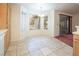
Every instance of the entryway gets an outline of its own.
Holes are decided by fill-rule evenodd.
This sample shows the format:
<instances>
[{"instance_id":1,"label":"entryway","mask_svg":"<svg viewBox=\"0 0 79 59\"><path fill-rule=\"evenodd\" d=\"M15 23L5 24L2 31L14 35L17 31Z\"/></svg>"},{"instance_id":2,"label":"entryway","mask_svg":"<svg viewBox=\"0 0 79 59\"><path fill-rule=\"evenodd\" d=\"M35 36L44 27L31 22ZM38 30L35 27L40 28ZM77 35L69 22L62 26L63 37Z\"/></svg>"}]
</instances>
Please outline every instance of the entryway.
<instances>
[{"instance_id":1,"label":"entryway","mask_svg":"<svg viewBox=\"0 0 79 59\"><path fill-rule=\"evenodd\" d=\"M73 41L72 28L72 16L64 15L65 14L61 14L59 15L60 19L59 22L60 20L59 26L60 30L59 31L59 36L56 37L57 39L67 44L72 47L73 45Z\"/></svg>"}]
</instances>

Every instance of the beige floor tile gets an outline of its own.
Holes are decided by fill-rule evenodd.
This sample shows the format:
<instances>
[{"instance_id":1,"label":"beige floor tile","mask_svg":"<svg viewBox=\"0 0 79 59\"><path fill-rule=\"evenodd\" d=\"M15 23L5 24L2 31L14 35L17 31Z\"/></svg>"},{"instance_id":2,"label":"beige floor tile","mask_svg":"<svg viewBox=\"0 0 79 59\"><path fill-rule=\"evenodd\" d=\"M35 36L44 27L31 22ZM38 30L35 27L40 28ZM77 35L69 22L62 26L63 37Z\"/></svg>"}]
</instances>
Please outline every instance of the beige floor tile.
<instances>
[{"instance_id":1,"label":"beige floor tile","mask_svg":"<svg viewBox=\"0 0 79 59\"><path fill-rule=\"evenodd\" d=\"M10 43L10 46L16 46L17 45L17 41L14 41Z\"/></svg>"},{"instance_id":2,"label":"beige floor tile","mask_svg":"<svg viewBox=\"0 0 79 59\"><path fill-rule=\"evenodd\" d=\"M51 43L53 44L48 44L47 47L48 47L53 50L54 50L64 47L63 45L56 43Z\"/></svg>"},{"instance_id":3,"label":"beige floor tile","mask_svg":"<svg viewBox=\"0 0 79 59\"><path fill-rule=\"evenodd\" d=\"M18 45L16 46L17 50L19 48L26 48L26 46L24 45Z\"/></svg>"},{"instance_id":4,"label":"beige floor tile","mask_svg":"<svg viewBox=\"0 0 79 59\"><path fill-rule=\"evenodd\" d=\"M73 54L73 48L69 46L64 46L62 49L67 53L68 53L69 56L72 56Z\"/></svg>"},{"instance_id":5,"label":"beige floor tile","mask_svg":"<svg viewBox=\"0 0 79 59\"><path fill-rule=\"evenodd\" d=\"M16 56L16 50L9 50L6 52L6 56Z\"/></svg>"},{"instance_id":6,"label":"beige floor tile","mask_svg":"<svg viewBox=\"0 0 79 59\"><path fill-rule=\"evenodd\" d=\"M30 51L30 56L43 56L43 53L39 50L31 52Z\"/></svg>"},{"instance_id":7,"label":"beige floor tile","mask_svg":"<svg viewBox=\"0 0 79 59\"><path fill-rule=\"evenodd\" d=\"M16 50L16 46L9 46L8 50Z\"/></svg>"},{"instance_id":8,"label":"beige floor tile","mask_svg":"<svg viewBox=\"0 0 79 59\"><path fill-rule=\"evenodd\" d=\"M35 51L40 49L41 47L42 49L42 45L39 43L36 44L36 43L32 44L27 46L27 47L29 51Z\"/></svg>"},{"instance_id":9,"label":"beige floor tile","mask_svg":"<svg viewBox=\"0 0 79 59\"><path fill-rule=\"evenodd\" d=\"M67 52L65 52L65 50L61 48L62 49L58 49L55 51L53 52L58 56L68 56Z\"/></svg>"},{"instance_id":10,"label":"beige floor tile","mask_svg":"<svg viewBox=\"0 0 79 59\"><path fill-rule=\"evenodd\" d=\"M21 51L17 53L17 56L27 56L29 54L25 52L27 51Z\"/></svg>"},{"instance_id":11,"label":"beige floor tile","mask_svg":"<svg viewBox=\"0 0 79 59\"><path fill-rule=\"evenodd\" d=\"M51 53L52 53L51 49L47 48L49 47L45 47L41 49L40 49L43 54L44 56L45 54L45 56L50 54Z\"/></svg>"},{"instance_id":12,"label":"beige floor tile","mask_svg":"<svg viewBox=\"0 0 79 59\"><path fill-rule=\"evenodd\" d=\"M73 53L73 48L72 48L69 46L58 40L54 38L51 39L50 37L40 36L36 36L38 37L34 37L28 38L26 41L26 39L13 42L11 42L11 44L6 54L7 57L7 55L10 56L17 56L15 55L20 56L68 56L66 55L71 56Z\"/></svg>"},{"instance_id":13,"label":"beige floor tile","mask_svg":"<svg viewBox=\"0 0 79 59\"><path fill-rule=\"evenodd\" d=\"M28 54L28 50L24 49L19 49L15 52L17 52L17 56L21 56L26 55Z\"/></svg>"},{"instance_id":14,"label":"beige floor tile","mask_svg":"<svg viewBox=\"0 0 79 59\"><path fill-rule=\"evenodd\" d=\"M58 56L53 52L50 54L46 56Z\"/></svg>"},{"instance_id":15,"label":"beige floor tile","mask_svg":"<svg viewBox=\"0 0 79 59\"><path fill-rule=\"evenodd\" d=\"M28 47L28 51L30 52L34 51L39 50L39 48L35 47Z\"/></svg>"},{"instance_id":16,"label":"beige floor tile","mask_svg":"<svg viewBox=\"0 0 79 59\"><path fill-rule=\"evenodd\" d=\"M67 53L68 56L74 56L72 51L71 53Z\"/></svg>"}]
</instances>

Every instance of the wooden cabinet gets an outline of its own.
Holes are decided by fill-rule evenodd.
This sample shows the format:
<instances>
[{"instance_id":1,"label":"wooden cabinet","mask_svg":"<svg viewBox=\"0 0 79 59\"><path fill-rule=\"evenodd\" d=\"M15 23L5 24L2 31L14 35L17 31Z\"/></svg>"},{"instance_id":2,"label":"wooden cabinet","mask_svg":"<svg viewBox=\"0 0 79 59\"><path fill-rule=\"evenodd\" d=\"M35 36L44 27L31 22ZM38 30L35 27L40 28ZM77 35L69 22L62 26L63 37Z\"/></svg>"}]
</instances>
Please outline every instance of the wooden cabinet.
<instances>
[{"instance_id":1,"label":"wooden cabinet","mask_svg":"<svg viewBox=\"0 0 79 59\"><path fill-rule=\"evenodd\" d=\"M7 7L8 9L7 4L0 4L0 28L3 29L8 27L7 24L8 26L7 17Z\"/></svg>"},{"instance_id":2,"label":"wooden cabinet","mask_svg":"<svg viewBox=\"0 0 79 59\"><path fill-rule=\"evenodd\" d=\"M74 56L79 56L79 35L74 35L73 38L73 44Z\"/></svg>"},{"instance_id":3,"label":"wooden cabinet","mask_svg":"<svg viewBox=\"0 0 79 59\"><path fill-rule=\"evenodd\" d=\"M4 55L5 55L7 50L9 46L10 40L8 30L6 33L5 31L4 42Z\"/></svg>"},{"instance_id":4,"label":"wooden cabinet","mask_svg":"<svg viewBox=\"0 0 79 59\"><path fill-rule=\"evenodd\" d=\"M7 29L8 31L6 33L4 41L4 52L5 54L7 50L10 42L10 9L9 4L5 3L0 3L0 29Z\"/></svg>"}]
</instances>

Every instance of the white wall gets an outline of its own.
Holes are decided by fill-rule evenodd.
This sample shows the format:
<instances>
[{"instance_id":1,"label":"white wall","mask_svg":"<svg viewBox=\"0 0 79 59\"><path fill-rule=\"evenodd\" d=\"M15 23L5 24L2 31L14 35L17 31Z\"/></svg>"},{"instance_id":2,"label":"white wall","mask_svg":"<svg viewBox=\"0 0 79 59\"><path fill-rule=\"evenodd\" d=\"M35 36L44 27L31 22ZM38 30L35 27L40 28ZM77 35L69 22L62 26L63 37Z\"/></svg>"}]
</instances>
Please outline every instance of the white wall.
<instances>
[{"instance_id":1,"label":"white wall","mask_svg":"<svg viewBox=\"0 0 79 59\"><path fill-rule=\"evenodd\" d=\"M26 24L24 25L27 27L26 31L21 32L21 39L23 39L27 37L29 37L41 35L45 35L49 36L53 35L53 29L54 17L54 11L49 12L51 11L48 12L44 12L32 11L33 10L29 11L26 9L25 8L27 16L27 17L26 21L27 20ZM48 17L48 30L41 29L37 30L29 30L29 23L31 14L32 15L47 15ZM23 8L22 7L22 9L23 9Z\"/></svg>"},{"instance_id":2,"label":"white wall","mask_svg":"<svg viewBox=\"0 0 79 59\"><path fill-rule=\"evenodd\" d=\"M63 14L72 16L72 15L64 12L56 11L53 10L48 12L43 12L33 11L29 11L26 9L16 4L12 4L14 5L11 5L11 41L15 41L26 38L27 37L29 37L41 35L51 36L55 36L59 35L59 14ZM29 19L31 15L36 15L34 14L41 15L48 15L48 30L42 30L44 29L36 30L29 30L29 23L30 19ZM26 27L24 31L21 31L21 23L20 25L21 22L19 21L23 20L21 18L21 11L25 12L26 14L26 24L25 25ZM20 10L20 8L21 8L21 9Z\"/></svg>"},{"instance_id":3,"label":"white wall","mask_svg":"<svg viewBox=\"0 0 79 59\"><path fill-rule=\"evenodd\" d=\"M29 11L26 9L22 7L22 9L20 9L21 7L19 5L15 4L11 4L11 41L15 41L26 38L26 37L30 37L38 35L42 35L53 36L58 36L59 34L59 14L63 14L73 16L72 24L73 28L72 26L73 31L75 31L75 25L79 25L79 14L72 15L68 13L63 12L55 10L54 10L47 12L43 12L33 11ZM31 19L29 19L31 15L36 15L34 14L41 15L48 15L48 30L42 30L44 29L36 30L29 30L29 20ZM21 29L20 19L21 21L21 11L24 11L26 14L26 25L25 23L26 29L23 31L19 30Z\"/></svg>"},{"instance_id":4,"label":"white wall","mask_svg":"<svg viewBox=\"0 0 79 59\"><path fill-rule=\"evenodd\" d=\"M31 12L30 11L26 12L27 13L28 17L27 17L27 22L26 23L27 30L23 32L22 32L22 39L26 38L26 37L38 36L38 35L57 36L59 35L59 14L65 14L65 15L69 15L72 16L71 14L68 13L62 12L61 11L53 10L48 12L43 12L41 13L41 12L36 11L34 12L34 11L31 11ZM43 14L43 15L48 15L48 30L43 30L43 29L40 29L40 30L29 30L29 21L31 20L29 18L30 18L30 15L42 15ZM29 12L29 13L28 12Z\"/></svg>"},{"instance_id":5,"label":"white wall","mask_svg":"<svg viewBox=\"0 0 79 59\"><path fill-rule=\"evenodd\" d=\"M11 9L11 41L15 41L20 40L20 6L16 4L12 4L10 5Z\"/></svg>"},{"instance_id":6,"label":"white wall","mask_svg":"<svg viewBox=\"0 0 79 59\"><path fill-rule=\"evenodd\" d=\"M75 25L76 27L78 25L79 27L79 13L74 15L73 14L72 23L72 30L73 32L76 31Z\"/></svg>"}]
</instances>

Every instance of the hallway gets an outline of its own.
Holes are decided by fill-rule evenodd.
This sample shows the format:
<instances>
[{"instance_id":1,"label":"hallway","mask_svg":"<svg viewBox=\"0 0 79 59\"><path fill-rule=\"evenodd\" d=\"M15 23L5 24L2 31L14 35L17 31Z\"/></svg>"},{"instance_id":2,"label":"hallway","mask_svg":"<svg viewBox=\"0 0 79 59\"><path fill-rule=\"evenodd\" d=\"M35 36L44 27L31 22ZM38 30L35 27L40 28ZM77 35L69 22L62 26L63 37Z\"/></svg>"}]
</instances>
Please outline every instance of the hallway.
<instances>
[{"instance_id":1,"label":"hallway","mask_svg":"<svg viewBox=\"0 0 79 59\"><path fill-rule=\"evenodd\" d=\"M26 39L15 42L13 42L11 43L9 48L6 54L6 56L72 56L73 52L72 53L73 49L73 48L58 40L57 39L44 36L35 36L37 37L26 38Z\"/></svg>"}]
</instances>

